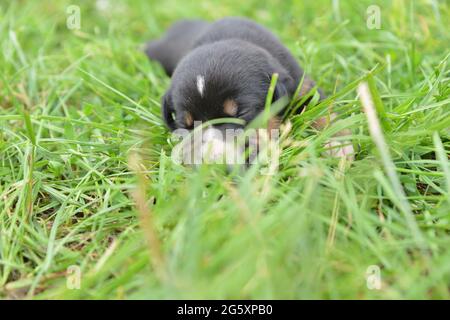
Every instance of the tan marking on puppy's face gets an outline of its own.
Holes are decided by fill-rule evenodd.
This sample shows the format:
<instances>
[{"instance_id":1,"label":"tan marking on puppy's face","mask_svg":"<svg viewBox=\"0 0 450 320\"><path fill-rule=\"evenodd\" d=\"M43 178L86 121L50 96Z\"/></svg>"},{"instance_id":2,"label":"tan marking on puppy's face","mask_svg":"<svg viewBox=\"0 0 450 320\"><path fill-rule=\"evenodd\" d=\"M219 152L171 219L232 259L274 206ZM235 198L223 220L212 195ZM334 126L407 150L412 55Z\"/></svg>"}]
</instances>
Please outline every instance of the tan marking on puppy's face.
<instances>
[{"instance_id":1,"label":"tan marking on puppy's face","mask_svg":"<svg viewBox=\"0 0 450 320\"><path fill-rule=\"evenodd\" d=\"M187 128L188 126L188 128L192 126L193 124L193 117L191 113L190 112L186 112L184 117L184 121Z\"/></svg>"},{"instance_id":2,"label":"tan marking on puppy's face","mask_svg":"<svg viewBox=\"0 0 450 320\"><path fill-rule=\"evenodd\" d=\"M273 116L275 117L270 118L268 122L267 129L269 136L270 138L272 134L272 130L277 130L280 128L281 122L281 118L277 116Z\"/></svg>"},{"instance_id":3,"label":"tan marking on puppy's face","mask_svg":"<svg viewBox=\"0 0 450 320\"><path fill-rule=\"evenodd\" d=\"M269 119L267 128L270 132L270 130L279 129L281 122L281 118L277 116L275 116Z\"/></svg>"},{"instance_id":4,"label":"tan marking on puppy's face","mask_svg":"<svg viewBox=\"0 0 450 320\"><path fill-rule=\"evenodd\" d=\"M236 116L238 108L236 103L235 101L231 99L227 99L224 103L223 106L223 110L225 114L233 117Z\"/></svg>"}]
</instances>

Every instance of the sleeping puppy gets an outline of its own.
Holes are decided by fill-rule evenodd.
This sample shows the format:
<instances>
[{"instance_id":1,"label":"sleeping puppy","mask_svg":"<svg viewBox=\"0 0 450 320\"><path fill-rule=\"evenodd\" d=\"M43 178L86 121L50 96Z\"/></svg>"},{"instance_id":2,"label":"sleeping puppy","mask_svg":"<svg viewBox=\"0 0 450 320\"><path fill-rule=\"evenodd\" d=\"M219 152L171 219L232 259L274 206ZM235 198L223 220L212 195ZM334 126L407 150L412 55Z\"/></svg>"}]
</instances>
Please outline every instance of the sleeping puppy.
<instances>
[{"instance_id":1,"label":"sleeping puppy","mask_svg":"<svg viewBox=\"0 0 450 320\"><path fill-rule=\"evenodd\" d=\"M202 142L190 149L201 148L205 143L213 141L213 153L220 156L229 150L223 138L226 130L237 130L242 129L264 110L266 98L273 73L279 75L273 95L273 102L286 96L290 98L299 98L315 87L315 83L303 75L303 71L287 48L267 29L247 19L241 18L225 18L212 23L199 20L188 20L175 23L162 38L149 43L146 48L146 53L150 59L160 62L167 74L172 77L171 85L162 99L162 115L166 124L171 131L182 129L192 130L197 123L220 118L233 118L241 120L241 124L230 123L214 125L202 133ZM303 78L303 85L299 92L299 97L292 97ZM343 148L338 155L345 155L353 150L349 148ZM316 125L319 129L326 125L326 121L317 121ZM278 120L272 118L271 124L279 124ZM324 98L323 93L318 88L319 97ZM283 110L279 115L280 117L287 110Z\"/></svg>"}]
</instances>

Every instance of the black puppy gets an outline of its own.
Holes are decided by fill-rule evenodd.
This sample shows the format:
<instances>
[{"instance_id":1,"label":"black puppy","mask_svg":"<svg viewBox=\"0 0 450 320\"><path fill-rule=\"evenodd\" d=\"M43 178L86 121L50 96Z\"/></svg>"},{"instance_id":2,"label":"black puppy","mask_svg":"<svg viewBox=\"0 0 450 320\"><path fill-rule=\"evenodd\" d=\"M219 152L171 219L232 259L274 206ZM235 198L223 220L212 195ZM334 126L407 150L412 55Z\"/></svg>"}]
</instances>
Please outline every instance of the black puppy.
<instances>
[{"instance_id":1,"label":"black puppy","mask_svg":"<svg viewBox=\"0 0 450 320\"><path fill-rule=\"evenodd\" d=\"M168 75L172 77L172 84L162 100L162 114L166 124L172 131L179 128L192 129L195 121L207 121L212 119L228 117L237 118L249 123L263 110L272 75L277 72L279 76L273 97L274 101L288 95L291 99L303 77L303 71L287 48L269 30L247 19L241 18L226 18L212 23L198 20L181 21L174 24L161 39L150 42L145 50L149 58L160 62ZM305 76L300 93L300 97L314 87L314 82ZM235 124L222 124L215 127L221 130L243 127Z\"/></svg>"}]
</instances>

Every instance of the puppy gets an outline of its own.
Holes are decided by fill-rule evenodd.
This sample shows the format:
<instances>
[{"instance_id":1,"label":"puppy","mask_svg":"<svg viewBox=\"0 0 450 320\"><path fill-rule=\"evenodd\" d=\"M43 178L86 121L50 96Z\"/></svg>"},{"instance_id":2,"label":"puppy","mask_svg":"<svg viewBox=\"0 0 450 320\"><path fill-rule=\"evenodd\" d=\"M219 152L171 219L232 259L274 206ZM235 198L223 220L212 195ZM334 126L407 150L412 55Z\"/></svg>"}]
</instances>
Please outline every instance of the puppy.
<instances>
[{"instance_id":1,"label":"puppy","mask_svg":"<svg viewBox=\"0 0 450 320\"><path fill-rule=\"evenodd\" d=\"M150 59L158 61L172 79L170 87L162 99L162 117L170 130L183 129L192 130L196 123L219 118L231 118L240 119L242 124L229 123L216 125L212 128L223 132L228 129L242 129L263 111L272 75L278 73L278 79L273 96L273 103L285 96L297 99L309 92L316 84L304 75L303 71L291 53L270 31L254 22L243 18L225 18L212 23L199 20L188 20L175 23L162 38L149 43L146 48L146 53ZM214 140L214 152L220 154L229 149L216 134L206 133L200 146L207 140ZM303 85L299 92L299 97L292 97L303 78ZM323 121L317 121L316 126L320 128L327 124ZM324 98L322 91L318 89L319 97ZM287 110L282 110L278 116L282 116Z\"/></svg>"}]
</instances>

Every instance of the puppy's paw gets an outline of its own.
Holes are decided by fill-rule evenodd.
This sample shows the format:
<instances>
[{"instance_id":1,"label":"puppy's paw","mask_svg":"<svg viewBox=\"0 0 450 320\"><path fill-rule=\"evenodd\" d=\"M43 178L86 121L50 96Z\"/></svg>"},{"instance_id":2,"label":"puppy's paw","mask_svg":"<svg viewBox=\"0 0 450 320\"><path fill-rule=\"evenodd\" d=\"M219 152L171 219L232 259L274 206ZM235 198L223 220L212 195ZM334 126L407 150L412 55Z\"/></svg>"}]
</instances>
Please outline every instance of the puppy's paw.
<instances>
[{"instance_id":1,"label":"puppy's paw","mask_svg":"<svg viewBox=\"0 0 450 320\"><path fill-rule=\"evenodd\" d=\"M329 156L337 158L347 158L347 160L353 161L354 159L354 149L352 144L351 141L340 141L333 139L331 139L325 144L326 148L326 154Z\"/></svg>"}]
</instances>

